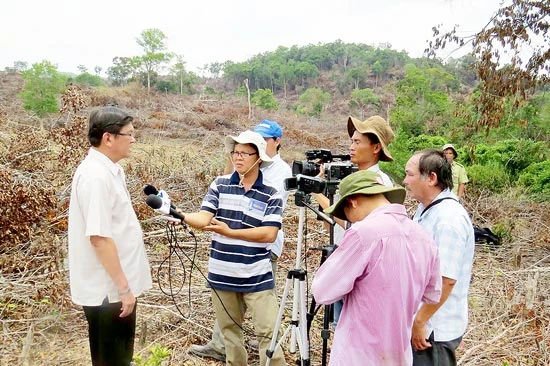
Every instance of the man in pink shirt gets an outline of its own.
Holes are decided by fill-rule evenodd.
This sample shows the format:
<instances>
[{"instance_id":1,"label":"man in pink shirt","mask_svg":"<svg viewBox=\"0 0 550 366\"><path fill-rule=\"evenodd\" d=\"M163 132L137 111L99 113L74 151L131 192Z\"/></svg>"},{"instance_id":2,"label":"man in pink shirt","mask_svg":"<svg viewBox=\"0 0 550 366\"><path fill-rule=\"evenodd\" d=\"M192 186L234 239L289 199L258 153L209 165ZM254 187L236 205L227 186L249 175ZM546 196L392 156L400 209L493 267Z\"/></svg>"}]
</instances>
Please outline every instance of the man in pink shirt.
<instances>
[{"instance_id":1,"label":"man in pink shirt","mask_svg":"<svg viewBox=\"0 0 550 366\"><path fill-rule=\"evenodd\" d=\"M339 186L340 200L323 211L353 224L346 232L340 245L327 259L317 272L312 285L313 296L319 304L330 304L344 296L344 305L335 333L330 356L330 366L399 365L412 365L412 351L410 341L413 319L421 301L431 303L439 302L441 291L441 280L437 250L433 239L421 226L408 218L403 202L405 197L405 189L401 187L385 187L381 177L375 172L362 170L343 178Z\"/></svg>"}]
</instances>

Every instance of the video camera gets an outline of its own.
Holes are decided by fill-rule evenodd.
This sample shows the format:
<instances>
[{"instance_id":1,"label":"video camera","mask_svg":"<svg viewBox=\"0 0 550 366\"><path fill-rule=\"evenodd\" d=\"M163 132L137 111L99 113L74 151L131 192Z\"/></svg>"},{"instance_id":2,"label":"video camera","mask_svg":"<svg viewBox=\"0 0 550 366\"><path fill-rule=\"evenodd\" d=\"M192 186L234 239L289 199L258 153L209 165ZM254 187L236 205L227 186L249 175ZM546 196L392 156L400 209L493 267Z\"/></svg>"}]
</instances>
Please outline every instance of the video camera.
<instances>
[{"instance_id":1,"label":"video camera","mask_svg":"<svg viewBox=\"0 0 550 366\"><path fill-rule=\"evenodd\" d=\"M326 179L328 183L335 183L340 182L344 178L349 175L357 171L358 171L358 167L350 162L334 162L330 163L324 163L325 175Z\"/></svg>"},{"instance_id":2,"label":"video camera","mask_svg":"<svg viewBox=\"0 0 550 366\"><path fill-rule=\"evenodd\" d=\"M299 174L310 176L315 176L319 174L321 165L324 164L324 170L326 179L329 184L333 183L337 183L346 176L358 170L356 166L350 162L350 155L333 155L329 149L318 149L314 150L309 150L305 152L307 161L294 161L293 163L292 172L295 176ZM339 162L333 162L334 159L342 160ZM313 162L313 160L318 160L318 162Z\"/></svg>"},{"instance_id":3,"label":"video camera","mask_svg":"<svg viewBox=\"0 0 550 366\"><path fill-rule=\"evenodd\" d=\"M318 177L311 177L301 174L297 174L296 176L289 178L285 179L284 183L285 185L285 190L289 191L290 190L296 189L306 194L313 193L323 193L326 187L326 182L322 179Z\"/></svg>"}]
</instances>

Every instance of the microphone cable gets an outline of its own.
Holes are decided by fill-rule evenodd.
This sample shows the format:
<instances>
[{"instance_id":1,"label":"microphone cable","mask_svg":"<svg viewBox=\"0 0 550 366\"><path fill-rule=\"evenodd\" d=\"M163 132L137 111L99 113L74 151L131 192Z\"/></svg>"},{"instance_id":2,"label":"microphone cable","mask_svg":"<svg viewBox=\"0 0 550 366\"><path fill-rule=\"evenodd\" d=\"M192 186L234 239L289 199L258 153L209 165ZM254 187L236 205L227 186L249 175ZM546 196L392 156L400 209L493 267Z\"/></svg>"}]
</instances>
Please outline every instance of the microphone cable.
<instances>
[{"instance_id":1,"label":"microphone cable","mask_svg":"<svg viewBox=\"0 0 550 366\"><path fill-rule=\"evenodd\" d=\"M224 310L233 323L239 327L245 335L271 339L271 335L270 337L256 335L252 329L244 327L236 322L227 309L216 289L213 287L211 282L196 263L196 259L198 246L198 241L193 231L188 229L186 224L182 223L184 229L194 240L194 248L192 257L189 256L178 243L178 236L179 226L166 223L166 233L169 245L169 254L160 264L157 270L157 279L161 292L171 298L179 314L186 319L190 319L191 315L192 303L191 299L192 277L193 268L196 268L199 273L207 282L210 288L218 298ZM175 255L183 270L183 278L187 278L183 255L192 263L189 272L188 291L189 313L185 315L176 300L176 296L180 294L186 281L183 280L180 287L174 292L172 285L173 281L172 276L172 257ZM166 264L168 267L168 292L161 284L161 271ZM273 280L275 284L275 278L273 275Z\"/></svg>"}]
</instances>

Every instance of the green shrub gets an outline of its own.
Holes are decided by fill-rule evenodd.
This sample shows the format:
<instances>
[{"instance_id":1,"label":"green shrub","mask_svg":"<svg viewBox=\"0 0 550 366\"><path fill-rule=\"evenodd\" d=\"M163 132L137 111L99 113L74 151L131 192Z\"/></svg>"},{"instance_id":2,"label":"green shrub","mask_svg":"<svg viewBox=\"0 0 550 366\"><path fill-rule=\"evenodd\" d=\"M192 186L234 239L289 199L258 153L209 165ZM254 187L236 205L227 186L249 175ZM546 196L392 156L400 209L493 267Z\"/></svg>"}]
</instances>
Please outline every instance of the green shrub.
<instances>
[{"instance_id":1,"label":"green shrub","mask_svg":"<svg viewBox=\"0 0 550 366\"><path fill-rule=\"evenodd\" d=\"M251 102L256 105L265 109L278 109L279 105L276 101L272 91L269 89L257 89L253 94L251 98Z\"/></svg>"},{"instance_id":2,"label":"green shrub","mask_svg":"<svg viewBox=\"0 0 550 366\"><path fill-rule=\"evenodd\" d=\"M421 150L431 148L437 149L441 149L447 141L444 137L438 136L421 135L407 139L408 150L412 153Z\"/></svg>"},{"instance_id":3,"label":"green shrub","mask_svg":"<svg viewBox=\"0 0 550 366\"><path fill-rule=\"evenodd\" d=\"M550 201L550 160L544 161L532 164L523 171L519 177L519 184L524 187L525 187L528 192L533 194L535 199L545 201Z\"/></svg>"},{"instance_id":4,"label":"green shrub","mask_svg":"<svg viewBox=\"0 0 550 366\"><path fill-rule=\"evenodd\" d=\"M94 75L87 73L89 72L85 72L73 78L76 84L77 84L93 86L103 86L104 84L103 80L98 75Z\"/></svg>"},{"instance_id":5,"label":"green shrub","mask_svg":"<svg viewBox=\"0 0 550 366\"><path fill-rule=\"evenodd\" d=\"M164 361L169 359L171 352L168 348L158 345L154 345L151 349L151 353L149 357L145 359L141 356L135 356L134 359L136 366L161 366Z\"/></svg>"},{"instance_id":6,"label":"green shrub","mask_svg":"<svg viewBox=\"0 0 550 366\"><path fill-rule=\"evenodd\" d=\"M158 91L163 93L178 94L180 93L179 86L177 83L171 80L158 80L155 85L155 87Z\"/></svg>"},{"instance_id":7,"label":"green shrub","mask_svg":"<svg viewBox=\"0 0 550 366\"><path fill-rule=\"evenodd\" d=\"M476 164L466 167L467 173L469 178L470 184L474 185L479 188L483 188L495 192L502 192L504 188L509 187L512 179L505 167L497 161L492 161L485 165Z\"/></svg>"},{"instance_id":8,"label":"green shrub","mask_svg":"<svg viewBox=\"0 0 550 366\"><path fill-rule=\"evenodd\" d=\"M57 67L48 61L33 64L31 68L22 72L22 76L25 82L21 97L23 101L23 105L25 109L34 111L39 117L49 113L53 113L58 111L58 101L59 95L65 90L65 77L57 71Z\"/></svg>"},{"instance_id":9,"label":"green shrub","mask_svg":"<svg viewBox=\"0 0 550 366\"><path fill-rule=\"evenodd\" d=\"M480 144L476 146L474 154L475 156L475 164L486 165L493 162L499 162L513 178L517 178L521 172L530 165L548 158L550 152L547 146L541 141L536 142L528 139L508 139L497 142L493 145Z\"/></svg>"},{"instance_id":10,"label":"green shrub","mask_svg":"<svg viewBox=\"0 0 550 366\"><path fill-rule=\"evenodd\" d=\"M326 104L330 100L330 96L328 92L326 92L319 88L308 88L304 93L300 95L298 102L296 105L296 110L298 113L310 116L315 116L319 117L323 109Z\"/></svg>"},{"instance_id":11,"label":"green shrub","mask_svg":"<svg viewBox=\"0 0 550 366\"><path fill-rule=\"evenodd\" d=\"M436 136L421 135L411 138L401 129L396 130L396 136L392 143L388 147L394 159L394 162L380 162L381 169L393 179L395 183L397 183L401 185L405 175L404 171L406 163L413 154L418 151L429 148L433 148L437 149L442 147L447 141L444 137Z\"/></svg>"},{"instance_id":12,"label":"green shrub","mask_svg":"<svg viewBox=\"0 0 550 366\"><path fill-rule=\"evenodd\" d=\"M502 242L508 242L510 241L512 237L511 232L511 226L509 222L498 222L493 225L493 226L491 231L498 237L500 238Z\"/></svg>"}]
</instances>

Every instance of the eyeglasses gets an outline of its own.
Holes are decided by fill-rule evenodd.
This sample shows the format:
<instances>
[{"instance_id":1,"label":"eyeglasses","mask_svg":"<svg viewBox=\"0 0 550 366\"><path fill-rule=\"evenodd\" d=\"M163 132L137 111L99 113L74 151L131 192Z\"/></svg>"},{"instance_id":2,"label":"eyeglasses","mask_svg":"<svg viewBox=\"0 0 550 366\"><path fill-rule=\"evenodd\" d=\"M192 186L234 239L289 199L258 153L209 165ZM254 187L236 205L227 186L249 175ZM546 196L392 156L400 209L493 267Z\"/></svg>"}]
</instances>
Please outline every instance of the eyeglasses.
<instances>
[{"instance_id":1,"label":"eyeglasses","mask_svg":"<svg viewBox=\"0 0 550 366\"><path fill-rule=\"evenodd\" d=\"M243 152L232 151L230 154L234 157L247 158L249 157L258 154L255 152L251 153Z\"/></svg>"},{"instance_id":2,"label":"eyeglasses","mask_svg":"<svg viewBox=\"0 0 550 366\"><path fill-rule=\"evenodd\" d=\"M129 133L114 133L115 135L126 136L132 137L134 138L136 137L136 133L137 132L133 131Z\"/></svg>"}]
</instances>

